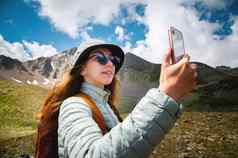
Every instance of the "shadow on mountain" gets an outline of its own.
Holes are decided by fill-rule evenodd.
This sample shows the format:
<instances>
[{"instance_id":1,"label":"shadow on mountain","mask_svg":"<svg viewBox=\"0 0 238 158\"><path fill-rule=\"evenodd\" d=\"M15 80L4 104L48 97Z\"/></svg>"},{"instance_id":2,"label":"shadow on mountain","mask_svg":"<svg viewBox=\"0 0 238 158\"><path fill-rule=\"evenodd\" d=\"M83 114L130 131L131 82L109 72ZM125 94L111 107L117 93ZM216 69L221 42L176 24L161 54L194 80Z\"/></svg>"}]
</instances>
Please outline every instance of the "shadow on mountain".
<instances>
[{"instance_id":1,"label":"shadow on mountain","mask_svg":"<svg viewBox=\"0 0 238 158\"><path fill-rule=\"evenodd\" d=\"M181 102L184 106L184 111L215 112L237 112L238 110L238 69L222 66L214 68L202 63L194 62L198 67L198 75L197 86L195 90L188 96L184 98ZM140 99L142 97L143 97L150 88L159 87L160 68L161 64L156 64L150 63L132 54L126 54L125 63L119 73L120 78L122 87L122 100L119 109L123 112L130 112Z\"/></svg>"},{"instance_id":2,"label":"shadow on mountain","mask_svg":"<svg viewBox=\"0 0 238 158\"><path fill-rule=\"evenodd\" d=\"M225 66L220 66L215 68L199 62L195 62L198 67L198 77L196 89L188 96L182 100L185 111L238 111L238 97L236 97L238 93L238 68L232 68ZM55 81L60 78L65 70L67 70L72 57L77 52L77 48L73 48L51 57L41 57L37 59L21 63L20 61L1 55L0 58L0 79L13 80L25 84L33 84L42 87L46 87L48 88L54 85ZM160 67L162 65L151 63L131 53L126 53L124 64L118 74L118 76L121 82L121 89L122 99L119 108L121 111L126 113L131 111L136 104L146 93L150 88L159 87Z\"/></svg>"}]
</instances>

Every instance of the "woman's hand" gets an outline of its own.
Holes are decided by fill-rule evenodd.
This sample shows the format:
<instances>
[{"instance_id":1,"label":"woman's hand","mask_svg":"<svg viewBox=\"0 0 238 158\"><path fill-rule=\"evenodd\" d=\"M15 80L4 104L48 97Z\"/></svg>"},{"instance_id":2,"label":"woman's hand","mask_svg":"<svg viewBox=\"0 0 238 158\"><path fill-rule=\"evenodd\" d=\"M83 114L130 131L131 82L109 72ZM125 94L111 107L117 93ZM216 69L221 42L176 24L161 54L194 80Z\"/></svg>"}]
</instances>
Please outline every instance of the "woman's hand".
<instances>
[{"instance_id":1,"label":"woman's hand","mask_svg":"<svg viewBox=\"0 0 238 158\"><path fill-rule=\"evenodd\" d=\"M162 64L161 67L160 82L159 89L171 97L176 101L179 101L182 97L186 95L196 86L197 70L196 71L197 67L195 64L190 64L189 61L189 56L185 55L178 63L174 64L170 64L171 53L172 51L171 48L165 56Z\"/></svg>"}]
</instances>

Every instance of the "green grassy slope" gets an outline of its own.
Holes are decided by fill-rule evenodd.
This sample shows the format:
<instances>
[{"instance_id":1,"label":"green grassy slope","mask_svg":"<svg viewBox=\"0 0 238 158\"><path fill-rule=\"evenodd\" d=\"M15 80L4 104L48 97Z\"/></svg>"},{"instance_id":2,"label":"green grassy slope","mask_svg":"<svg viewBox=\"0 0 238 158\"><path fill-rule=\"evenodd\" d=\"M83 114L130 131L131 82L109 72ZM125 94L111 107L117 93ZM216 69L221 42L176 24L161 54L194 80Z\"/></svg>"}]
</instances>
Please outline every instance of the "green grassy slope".
<instances>
[{"instance_id":1,"label":"green grassy slope","mask_svg":"<svg viewBox=\"0 0 238 158\"><path fill-rule=\"evenodd\" d=\"M237 150L238 142L238 126L237 122L238 118L238 112L185 112L177 122L174 127L165 137L162 141L161 144L156 147L151 157L152 158L158 158L167 157L171 158L184 157L192 158L197 157L204 157L211 158L209 157L224 158L237 158L238 156ZM0 158L18 158L21 153L25 153L33 155L34 151L34 143L36 122L35 115L43 101L47 93L47 90L34 86L24 85L9 81L0 80ZM137 101L133 98L124 97L121 101L121 105L130 105ZM123 112L127 111L130 108L125 106L119 109L123 114L121 115L125 118L128 114ZM192 104L197 97L191 96L189 104Z\"/></svg>"},{"instance_id":2,"label":"green grassy slope","mask_svg":"<svg viewBox=\"0 0 238 158\"><path fill-rule=\"evenodd\" d=\"M0 129L13 128L18 128L33 127L33 129L36 125L35 117L35 113L38 111L40 106L43 102L45 95L46 97L47 90L44 89L36 86L27 85L5 80L0 80Z\"/></svg>"},{"instance_id":3,"label":"green grassy slope","mask_svg":"<svg viewBox=\"0 0 238 158\"><path fill-rule=\"evenodd\" d=\"M47 94L47 90L36 86L30 85L21 84L11 81L4 80L0 80L0 153L1 157L18 157L23 151L32 155L34 148L33 137L35 137L36 127L36 113L39 109L44 100L44 99Z\"/></svg>"}]
</instances>

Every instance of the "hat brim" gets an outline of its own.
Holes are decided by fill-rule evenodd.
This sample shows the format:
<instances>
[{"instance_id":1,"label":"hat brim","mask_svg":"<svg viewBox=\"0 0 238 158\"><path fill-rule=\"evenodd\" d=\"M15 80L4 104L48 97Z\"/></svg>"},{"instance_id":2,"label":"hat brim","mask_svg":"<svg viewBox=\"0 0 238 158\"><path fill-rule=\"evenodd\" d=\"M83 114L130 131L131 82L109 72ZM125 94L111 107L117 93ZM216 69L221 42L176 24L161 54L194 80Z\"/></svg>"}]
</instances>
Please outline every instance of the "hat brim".
<instances>
[{"instance_id":1,"label":"hat brim","mask_svg":"<svg viewBox=\"0 0 238 158\"><path fill-rule=\"evenodd\" d=\"M120 58L120 62L117 66L115 72L117 73L120 69L124 61L124 53L122 49L118 46L113 44L96 44L98 45L94 45L87 48L80 54L73 67L78 66L76 65L80 65L85 62L88 58L91 52L97 49L102 48L104 48L109 49L113 56L116 56Z\"/></svg>"}]
</instances>

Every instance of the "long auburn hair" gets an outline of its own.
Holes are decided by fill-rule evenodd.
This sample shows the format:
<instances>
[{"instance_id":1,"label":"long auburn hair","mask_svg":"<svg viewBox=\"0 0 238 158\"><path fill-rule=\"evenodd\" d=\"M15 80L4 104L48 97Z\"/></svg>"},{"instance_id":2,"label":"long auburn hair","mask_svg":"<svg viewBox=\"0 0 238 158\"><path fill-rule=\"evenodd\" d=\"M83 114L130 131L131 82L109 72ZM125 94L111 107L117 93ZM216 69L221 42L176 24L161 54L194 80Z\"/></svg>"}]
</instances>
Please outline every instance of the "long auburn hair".
<instances>
[{"instance_id":1,"label":"long auburn hair","mask_svg":"<svg viewBox=\"0 0 238 158\"><path fill-rule=\"evenodd\" d=\"M84 77L80 74L84 66L88 60L88 59L81 64L74 67L68 72L64 74L62 81L58 83L49 91L48 95L45 100L41 109L37 114L38 124L38 130L36 142L35 155L36 158L44 158L49 157L54 158L58 158L58 135L57 131L58 127L58 118L60 106L64 100L72 96L74 96L80 93L82 83L84 82ZM105 86L105 89L109 90L111 93L109 97L108 103L111 107L117 116L120 122L122 119L119 114L115 107L118 103L120 95L120 82L115 75L110 85Z\"/></svg>"}]
</instances>

